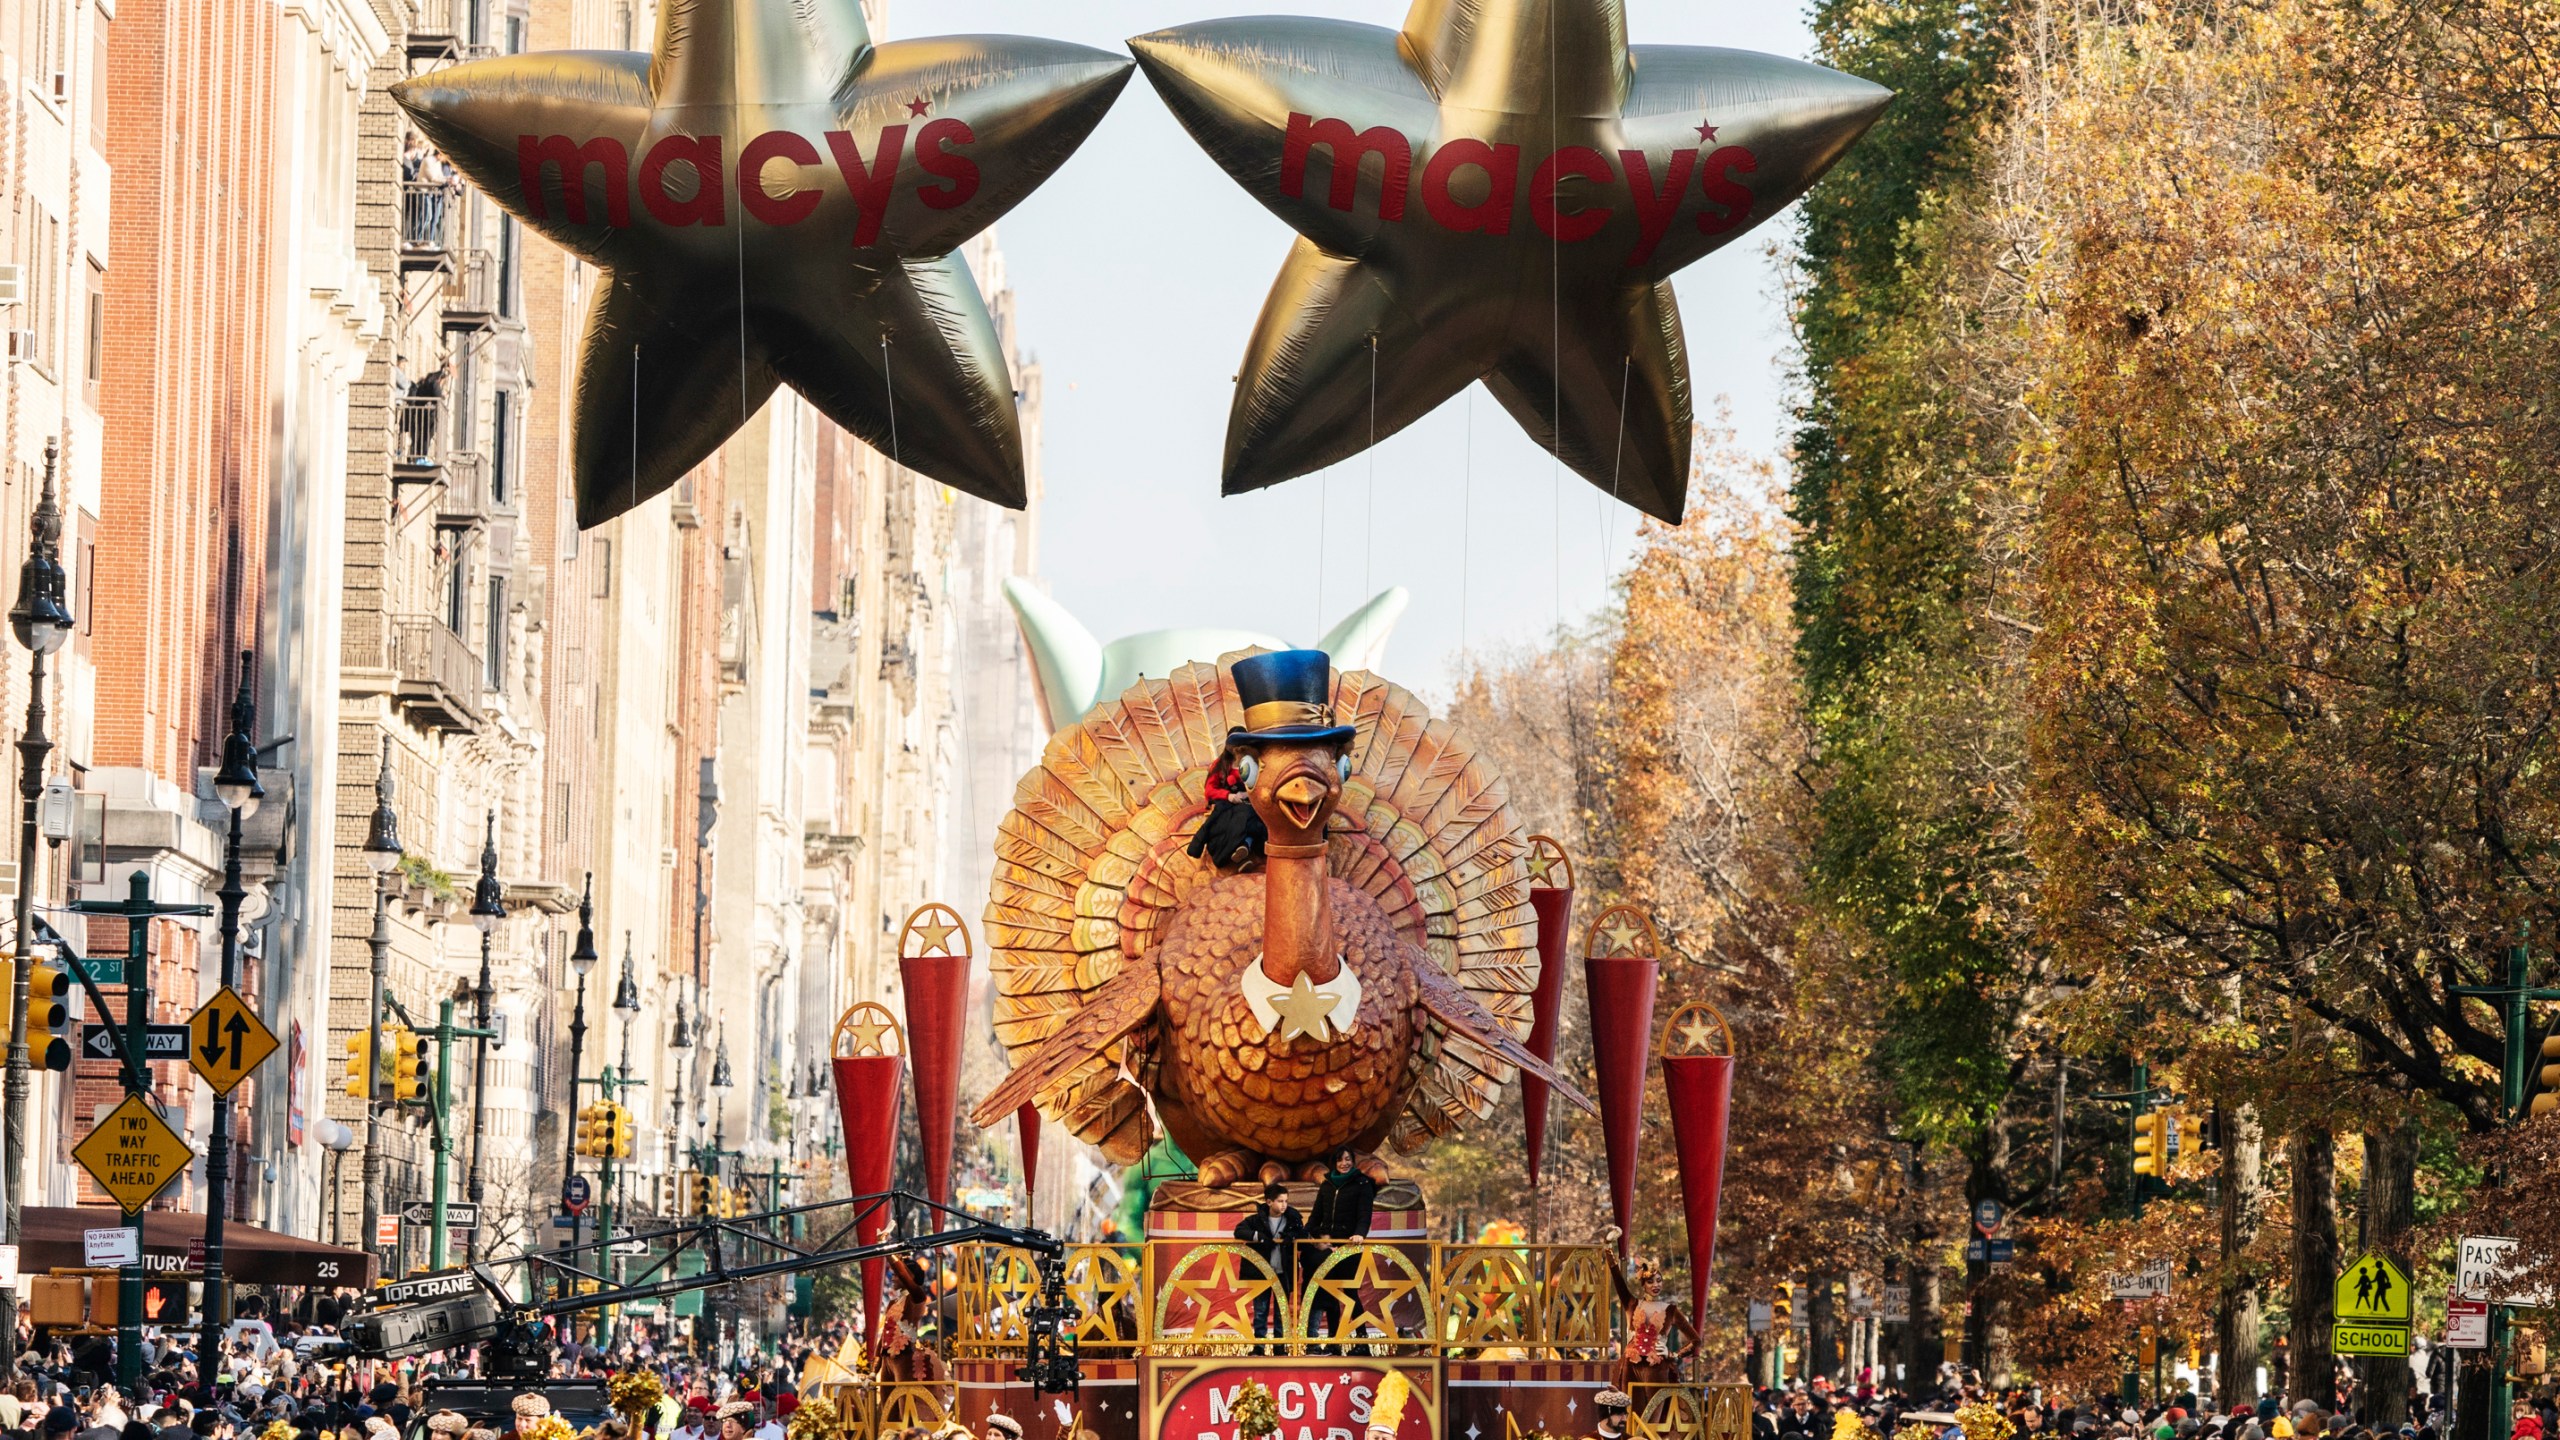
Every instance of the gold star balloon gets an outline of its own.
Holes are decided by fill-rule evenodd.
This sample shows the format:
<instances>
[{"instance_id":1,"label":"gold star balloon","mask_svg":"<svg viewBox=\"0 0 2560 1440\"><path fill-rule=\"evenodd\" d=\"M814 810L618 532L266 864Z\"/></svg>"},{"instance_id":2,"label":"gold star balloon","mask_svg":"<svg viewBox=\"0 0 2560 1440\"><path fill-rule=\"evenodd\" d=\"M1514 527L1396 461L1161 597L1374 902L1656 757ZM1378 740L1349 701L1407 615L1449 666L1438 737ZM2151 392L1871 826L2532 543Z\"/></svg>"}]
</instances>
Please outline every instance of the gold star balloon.
<instances>
[{"instance_id":1,"label":"gold star balloon","mask_svg":"<svg viewBox=\"0 0 2560 1440\"><path fill-rule=\"evenodd\" d=\"M1175 27L1130 41L1142 69L1192 135L1239 184L1299 233L1245 352L1226 439L1224 492L1243 493L1336 464L1414 422L1479 378L1543 447L1592 483L1667 521L1683 512L1691 437L1691 395L1681 320L1668 278L1684 266L1738 237L1804 192L1879 116L1891 92L1822 66L1727 48L1628 46L1620 0L1415 0L1401 30L1296 16L1237 19Z\"/></svg>"},{"instance_id":2,"label":"gold star balloon","mask_svg":"<svg viewBox=\"0 0 2560 1440\"><path fill-rule=\"evenodd\" d=\"M466 62L394 85L392 95L460 171L522 222L603 271L578 364L572 463L580 526L600 524L664 490L731 436L780 383L790 385L830 418L905 465L970 494L1018 509L1026 494L1013 384L985 303L955 248L1017 204L1081 144L1128 81L1128 59L1077 45L1014 37L958 37L873 44L858 0L661 0L654 52L557 51Z\"/></svg>"}]
</instances>

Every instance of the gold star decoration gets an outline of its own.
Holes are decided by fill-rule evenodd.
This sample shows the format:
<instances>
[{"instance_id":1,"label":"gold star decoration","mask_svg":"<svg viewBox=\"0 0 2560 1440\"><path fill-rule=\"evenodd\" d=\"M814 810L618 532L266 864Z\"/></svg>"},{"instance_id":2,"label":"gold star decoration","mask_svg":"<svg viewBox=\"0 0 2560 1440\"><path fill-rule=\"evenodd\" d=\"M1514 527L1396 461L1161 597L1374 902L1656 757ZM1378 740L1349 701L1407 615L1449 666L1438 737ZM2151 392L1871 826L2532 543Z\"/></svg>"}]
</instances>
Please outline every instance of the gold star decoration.
<instances>
[{"instance_id":1,"label":"gold star decoration","mask_svg":"<svg viewBox=\"0 0 2560 1440\"><path fill-rule=\"evenodd\" d=\"M1279 1039L1286 1040L1303 1035L1328 1043L1332 1038L1330 1015L1339 998L1335 993L1316 989L1302 972L1288 990L1270 1002L1280 1018Z\"/></svg>"},{"instance_id":2,"label":"gold star decoration","mask_svg":"<svg viewBox=\"0 0 2560 1440\"><path fill-rule=\"evenodd\" d=\"M1526 865L1530 878L1535 882L1544 884L1556 863L1555 858L1540 848L1532 851Z\"/></svg>"},{"instance_id":3,"label":"gold star decoration","mask_svg":"<svg viewBox=\"0 0 2560 1440\"><path fill-rule=\"evenodd\" d=\"M1244 356L1232 403L1222 480L1230 496L1319 471L1390 437L1481 379L1537 443L1616 499L1670 522L1682 515L1691 449L1691 378L1671 276L1780 211L1815 181L1884 110L1888 90L1815 64L1732 49L1628 44L1622 4L1590 0L1413 0L1401 30L1320 18L1238 18L1183 25L1131 40L1131 50L1178 120L1227 173L1297 234Z\"/></svg>"},{"instance_id":4,"label":"gold star decoration","mask_svg":"<svg viewBox=\"0 0 2560 1440\"><path fill-rule=\"evenodd\" d=\"M1685 1044L1701 1054L1711 1050L1715 1043L1716 1037L1702 1015L1693 1017L1682 1028L1680 1033Z\"/></svg>"},{"instance_id":5,"label":"gold star decoration","mask_svg":"<svg viewBox=\"0 0 2560 1440\"><path fill-rule=\"evenodd\" d=\"M885 1008L873 1002L864 1002L851 1009L838 1026L839 1039L850 1036L852 1056L887 1055L886 1038L898 1033L896 1022Z\"/></svg>"},{"instance_id":6,"label":"gold star decoration","mask_svg":"<svg viewBox=\"0 0 2560 1440\"><path fill-rule=\"evenodd\" d=\"M1638 943L1642 933L1640 929L1625 919L1618 919L1602 929L1602 933L1606 942L1605 956L1612 957L1636 955L1640 953Z\"/></svg>"},{"instance_id":7,"label":"gold star decoration","mask_svg":"<svg viewBox=\"0 0 2560 1440\"><path fill-rule=\"evenodd\" d=\"M958 249L1052 176L1109 109L1131 71L1125 57L1063 42L996 35L874 43L859 0L662 0L656 51L559 50L490 56L396 83L390 94L437 149L498 206L600 272L577 363L569 468L580 526L589 528L637 507L710 455L782 385L897 463L994 504L1025 504L1024 459L1012 379L995 323Z\"/></svg>"},{"instance_id":8,"label":"gold star decoration","mask_svg":"<svg viewBox=\"0 0 2560 1440\"><path fill-rule=\"evenodd\" d=\"M956 924L942 919L939 910L914 923L913 930L921 942L917 954L952 954L950 938L960 927Z\"/></svg>"}]
</instances>

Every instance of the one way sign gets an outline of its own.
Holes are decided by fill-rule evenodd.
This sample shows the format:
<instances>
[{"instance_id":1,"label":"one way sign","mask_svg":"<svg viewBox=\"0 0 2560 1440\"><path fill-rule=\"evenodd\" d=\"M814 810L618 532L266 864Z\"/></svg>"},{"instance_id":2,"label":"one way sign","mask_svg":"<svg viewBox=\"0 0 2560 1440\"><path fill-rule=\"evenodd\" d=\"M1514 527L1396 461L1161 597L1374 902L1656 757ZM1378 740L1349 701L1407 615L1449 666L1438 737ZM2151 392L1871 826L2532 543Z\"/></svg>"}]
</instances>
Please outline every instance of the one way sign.
<instances>
[{"instance_id":1,"label":"one way sign","mask_svg":"<svg viewBox=\"0 0 2560 1440\"><path fill-rule=\"evenodd\" d=\"M189 1043L189 1026L182 1024L155 1024L149 1026L147 1058L152 1061L180 1061L187 1058ZM82 1059L112 1061L117 1058L116 1046L107 1033L108 1027L88 1023L83 1026L79 1054Z\"/></svg>"},{"instance_id":2,"label":"one way sign","mask_svg":"<svg viewBox=\"0 0 2560 1440\"><path fill-rule=\"evenodd\" d=\"M477 1205L467 1202L448 1202L446 1209L446 1225L449 1230L465 1231L477 1229ZM403 1207L401 1219L410 1226L425 1227L433 1224L434 1208L431 1202L410 1202Z\"/></svg>"}]
</instances>

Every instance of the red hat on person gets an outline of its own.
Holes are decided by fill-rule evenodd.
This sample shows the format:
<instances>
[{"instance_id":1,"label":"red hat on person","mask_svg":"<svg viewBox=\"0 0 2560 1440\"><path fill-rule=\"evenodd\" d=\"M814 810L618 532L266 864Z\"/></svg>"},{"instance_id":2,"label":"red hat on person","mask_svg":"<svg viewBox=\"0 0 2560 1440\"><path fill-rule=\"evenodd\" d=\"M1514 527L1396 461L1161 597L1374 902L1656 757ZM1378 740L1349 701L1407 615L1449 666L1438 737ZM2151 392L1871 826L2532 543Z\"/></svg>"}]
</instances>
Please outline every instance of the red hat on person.
<instances>
[{"instance_id":1,"label":"red hat on person","mask_svg":"<svg viewBox=\"0 0 2560 1440\"><path fill-rule=\"evenodd\" d=\"M685 1402L685 1408L690 1411L701 1411L706 1412L711 1409L711 1400L707 1395L695 1394Z\"/></svg>"},{"instance_id":2,"label":"red hat on person","mask_svg":"<svg viewBox=\"0 0 2560 1440\"><path fill-rule=\"evenodd\" d=\"M785 1392L775 1402L776 1418L785 1418L795 1413L800 1404L796 1393Z\"/></svg>"}]
</instances>

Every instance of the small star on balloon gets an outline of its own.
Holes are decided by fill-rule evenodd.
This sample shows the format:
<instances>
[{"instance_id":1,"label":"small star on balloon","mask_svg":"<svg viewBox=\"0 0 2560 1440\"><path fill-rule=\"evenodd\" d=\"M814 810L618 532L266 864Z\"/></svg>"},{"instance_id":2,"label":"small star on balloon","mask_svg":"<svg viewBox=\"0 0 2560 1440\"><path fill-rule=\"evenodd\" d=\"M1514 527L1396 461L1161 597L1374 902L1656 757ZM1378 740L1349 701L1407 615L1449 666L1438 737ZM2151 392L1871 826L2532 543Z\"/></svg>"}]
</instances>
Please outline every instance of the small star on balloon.
<instances>
[{"instance_id":1,"label":"small star on balloon","mask_svg":"<svg viewBox=\"0 0 2560 1440\"><path fill-rule=\"evenodd\" d=\"M1317 990L1302 972L1288 991L1272 999L1271 1004L1280 1020L1280 1038L1285 1040L1304 1035L1322 1042L1331 1039L1330 1015L1339 997L1331 992Z\"/></svg>"},{"instance_id":2,"label":"small star on balloon","mask_svg":"<svg viewBox=\"0 0 2560 1440\"><path fill-rule=\"evenodd\" d=\"M1702 141L1712 142L1718 138L1719 128L1711 123L1702 121L1695 129Z\"/></svg>"},{"instance_id":3,"label":"small star on balloon","mask_svg":"<svg viewBox=\"0 0 2560 1440\"><path fill-rule=\"evenodd\" d=\"M1638 953L1637 943L1641 934L1638 928L1626 920L1619 919L1603 929L1602 933L1607 944L1605 955L1609 957L1630 956Z\"/></svg>"},{"instance_id":4,"label":"small star on balloon","mask_svg":"<svg viewBox=\"0 0 2560 1440\"><path fill-rule=\"evenodd\" d=\"M923 117L929 112L930 106L929 101L924 97L920 96L906 103L911 117Z\"/></svg>"}]
</instances>

